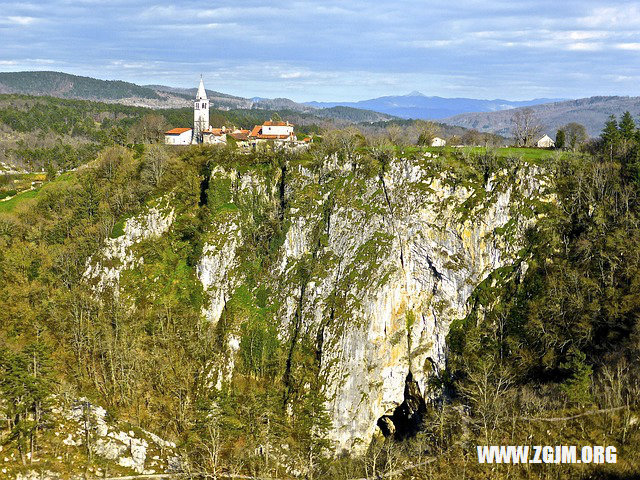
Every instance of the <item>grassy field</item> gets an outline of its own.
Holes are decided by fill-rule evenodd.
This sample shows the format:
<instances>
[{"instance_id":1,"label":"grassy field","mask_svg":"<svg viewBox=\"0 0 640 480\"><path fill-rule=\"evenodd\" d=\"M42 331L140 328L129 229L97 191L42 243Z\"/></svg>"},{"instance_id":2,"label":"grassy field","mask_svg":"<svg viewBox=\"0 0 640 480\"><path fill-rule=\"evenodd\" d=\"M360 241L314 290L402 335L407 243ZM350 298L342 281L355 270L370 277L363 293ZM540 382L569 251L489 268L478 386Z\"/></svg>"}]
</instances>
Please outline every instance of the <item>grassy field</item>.
<instances>
[{"instance_id":1,"label":"grassy field","mask_svg":"<svg viewBox=\"0 0 640 480\"><path fill-rule=\"evenodd\" d=\"M72 180L74 172L67 172L55 178L52 182L46 182L40 187L19 193L10 199L5 201L0 201L0 213L7 213L11 212L19 205L28 200L36 198L39 194L41 190L45 189L52 183L64 183ZM40 177L41 174L28 174L31 175L37 175L37 177L31 178L36 181L42 181L45 176Z\"/></svg>"},{"instance_id":2,"label":"grassy field","mask_svg":"<svg viewBox=\"0 0 640 480\"><path fill-rule=\"evenodd\" d=\"M541 160L552 157L559 152L556 150L551 150L535 148L526 148L508 147L496 148L474 147L462 147L458 148L452 147L431 147L424 149L429 152L439 154L448 154L458 152L463 152L469 154L481 154L487 152L494 152L497 156L505 158L510 158L520 157L527 160Z\"/></svg>"},{"instance_id":3,"label":"grassy field","mask_svg":"<svg viewBox=\"0 0 640 480\"><path fill-rule=\"evenodd\" d=\"M30 191L23 192L15 196L8 200L0 202L0 213L7 213L13 211L17 205L21 203L25 200L35 198L39 194L40 189L28 190Z\"/></svg>"}]
</instances>

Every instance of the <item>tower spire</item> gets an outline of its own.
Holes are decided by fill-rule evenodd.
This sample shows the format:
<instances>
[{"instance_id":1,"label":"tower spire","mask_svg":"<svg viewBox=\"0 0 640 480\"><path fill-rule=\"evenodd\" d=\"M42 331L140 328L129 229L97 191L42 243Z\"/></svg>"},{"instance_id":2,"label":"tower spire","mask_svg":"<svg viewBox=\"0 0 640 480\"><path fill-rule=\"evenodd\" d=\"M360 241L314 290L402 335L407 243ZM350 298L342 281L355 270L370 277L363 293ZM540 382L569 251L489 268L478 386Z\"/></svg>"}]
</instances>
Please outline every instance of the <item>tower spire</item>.
<instances>
[{"instance_id":1,"label":"tower spire","mask_svg":"<svg viewBox=\"0 0 640 480\"><path fill-rule=\"evenodd\" d=\"M207 99L206 91L204 86L202 74L201 75L200 83L199 85L196 97L196 100L200 100Z\"/></svg>"},{"instance_id":2,"label":"tower spire","mask_svg":"<svg viewBox=\"0 0 640 480\"><path fill-rule=\"evenodd\" d=\"M207 96L203 81L202 74L194 103L194 125L193 130L192 143L202 143L203 139L203 134L202 132L210 128L209 121L209 109L210 103Z\"/></svg>"}]
</instances>

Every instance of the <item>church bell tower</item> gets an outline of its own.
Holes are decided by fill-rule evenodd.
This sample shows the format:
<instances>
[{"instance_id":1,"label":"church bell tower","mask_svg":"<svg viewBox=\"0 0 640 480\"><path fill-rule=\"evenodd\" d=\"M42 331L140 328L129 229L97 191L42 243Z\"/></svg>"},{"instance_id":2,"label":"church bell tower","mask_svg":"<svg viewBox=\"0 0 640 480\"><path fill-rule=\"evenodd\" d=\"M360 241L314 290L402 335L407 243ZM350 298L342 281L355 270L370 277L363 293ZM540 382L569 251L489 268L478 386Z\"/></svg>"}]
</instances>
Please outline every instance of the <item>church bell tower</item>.
<instances>
[{"instance_id":1,"label":"church bell tower","mask_svg":"<svg viewBox=\"0 0 640 480\"><path fill-rule=\"evenodd\" d=\"M209 129L209 101L207 97L202 77L202 75L194 103L194 119L192 143L202 143L202 131Z\"/></svg>"}]
</instances>

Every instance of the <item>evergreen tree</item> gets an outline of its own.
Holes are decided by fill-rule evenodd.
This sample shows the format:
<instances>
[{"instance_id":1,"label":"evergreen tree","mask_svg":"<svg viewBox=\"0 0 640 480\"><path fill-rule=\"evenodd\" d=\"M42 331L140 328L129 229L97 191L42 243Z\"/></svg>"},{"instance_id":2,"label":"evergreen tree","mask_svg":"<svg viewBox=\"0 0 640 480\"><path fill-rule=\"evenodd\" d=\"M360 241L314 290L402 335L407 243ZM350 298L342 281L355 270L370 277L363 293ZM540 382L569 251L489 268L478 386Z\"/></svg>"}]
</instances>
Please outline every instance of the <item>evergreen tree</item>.
<instances>
[{"instance_id":1,"label":"evergreen tree","mask_svg":"<svg viewBox=\"0 0 640 480\"><path fill-rule=\"evenodd\" d=\"M558 149L563 149L565 146L565 134L564 130L560 129L561 130L558 130L556 134L555 147Z\"/></svg>"},{"instance_id":2,"label":"evergreen tree","mask_svg":"<svg viewBox=\"0 0 640 480\"><path fill-rule=\"evenodd\" d=\"M620 132L618 126L618 124L614 115L611 115L606 123L604 128L601 134L601 138L603 146L604 152L609 155L610 160L613 160L614 153L617 148L620 136Z\"/></svg>"},{"instance_id":3,"label":"evergreen tree","mask_svg":"<svg viewBox=\"0 0 640 480\"><path fill-rule=\"evenodd\" d=\"M586 363L586 355L580 351L572 352L569 361L561 364L561 367L571 372L571 376L562 384L562 389L566 394L569 401L575 403L582 405L587 405L594 401L590 391L592 380L592 367Z\"/></svg>"},{"instance_id":4,"label":"evergreen tree","mask_svg":"<svg viewBox=\"0 0 640 480\"><path fill-rule=\"evenodd\" d=\"M17 353L5 351L0 354L0 391L7 402L4 409L11 427L10 439L15 441L23 464L26 464L27 451L30 450L30 458L33 462L37 446L37 435L45 419L44 410L47 399L52 392L50 352L47 346L43 342L36 340Z\"/></svg>"},{"instance_id":5,"label":"evergreen tree","mask_svg":"<svg viewBox=\"0 0 640 480\"><path fill-rule=\"evenodd\" d=\"M619 129L620 135L623 139L627 141L631 141L634 139L636 128L635 123L629 111L626 111L621 118Z\"/></svg>"}]
</instances>

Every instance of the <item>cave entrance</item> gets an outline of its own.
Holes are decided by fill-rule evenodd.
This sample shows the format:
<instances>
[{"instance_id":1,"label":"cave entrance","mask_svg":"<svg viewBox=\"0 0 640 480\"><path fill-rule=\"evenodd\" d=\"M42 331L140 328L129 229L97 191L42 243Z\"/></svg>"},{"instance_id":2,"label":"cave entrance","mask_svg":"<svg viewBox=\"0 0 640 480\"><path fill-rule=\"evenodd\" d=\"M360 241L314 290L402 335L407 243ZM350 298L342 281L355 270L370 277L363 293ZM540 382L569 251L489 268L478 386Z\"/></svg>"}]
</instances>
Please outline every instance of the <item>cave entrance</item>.
<instances>
[{"instance_id":1,"label":"cave entrance","mask_svg":"<svg viewBox=\"0 0 640 480\"><path fill-rule=\"evenodd\" d=\"M400 406L396 407L391 415L384 415L378 419L377 425L385 437L392 437L397 440L401 440L415 436L419 431L421 427L423 419L426 413L426 403L419 387L418 383L414 380L411 372L409 372L405 380L404 399Z\"/></svg>"},{"instance_id":2,"label":"cave entrance","mask_svg":"<svg viewBox=\"0 0 640 480\"><path fill-rule=\"evenodd\" d=\"M200 187L199 204L198 202L199 207L207 206L208 202L208 192L210 180L210 174L205 174L203 179L200 183Z\"/></svg>"}]
</instances>

